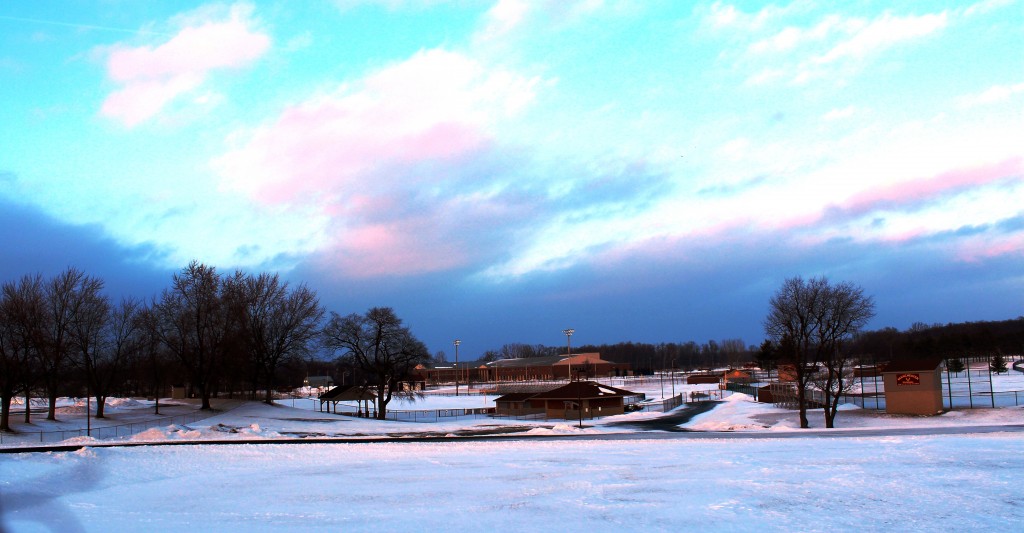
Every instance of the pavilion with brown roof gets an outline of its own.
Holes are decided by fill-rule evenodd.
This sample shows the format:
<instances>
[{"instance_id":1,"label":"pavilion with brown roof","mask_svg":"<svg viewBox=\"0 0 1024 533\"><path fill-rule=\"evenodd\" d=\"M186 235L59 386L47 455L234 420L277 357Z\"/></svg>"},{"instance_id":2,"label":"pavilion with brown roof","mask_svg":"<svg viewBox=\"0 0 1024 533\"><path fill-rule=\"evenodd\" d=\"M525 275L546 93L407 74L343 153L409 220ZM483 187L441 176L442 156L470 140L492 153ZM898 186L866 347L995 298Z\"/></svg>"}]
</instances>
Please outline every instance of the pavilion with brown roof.
<instances>
[{"instance_id":1,"label":"pavilion with brown roof","mask_svg":"<svg viewBox=\"0 0 1024 533\"><path fill-rule=\"evenodd\" d=\"M375 393L371 391L369 387L360 385L342 385L331 389L319 395L318 398L320 402L320 411L323 412L325 403L327 404L327 412L332 412L331 408L333 404L333 412L337 413L337 406L339 402L353 401L357 402L358 416L363 416L364 412L369 417L370 410L376 397Z\"/></svg>"},{"instance_id":2,"label":"pavilion with brown roof","mask_svg":"<svg viewBox=\"0 0 1024 533\"><path fill-rule=\"evenodd\" d=\"M640 394L591 381L576 381L544 392L534 393L515 393L507 394L495 400L497 414L512 414L516 411L529 411L544 412L547 418L580 419L582 407L582 418L591 418L623 414L625 410L625 398L639 396Z\"/></svg>"}]
</instances>

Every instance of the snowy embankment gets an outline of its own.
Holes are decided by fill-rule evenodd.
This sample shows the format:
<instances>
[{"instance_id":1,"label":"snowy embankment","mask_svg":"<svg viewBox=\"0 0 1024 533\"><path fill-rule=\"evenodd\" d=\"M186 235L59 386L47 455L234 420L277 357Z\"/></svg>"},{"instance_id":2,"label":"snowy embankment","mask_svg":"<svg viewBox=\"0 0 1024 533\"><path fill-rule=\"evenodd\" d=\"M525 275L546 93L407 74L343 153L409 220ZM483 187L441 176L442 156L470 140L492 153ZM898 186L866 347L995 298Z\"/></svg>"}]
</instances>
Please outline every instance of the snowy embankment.
<instances>
[{"instance_id":1,"label":"snowy embankment","mask_svg":"<svg viewBox=\"0 0 1024 533\"><path fill-rule=\"evenodd\" d=\"M863 409L850 404L842 404L837 415L835 432L850 429L940 428L1003 425L1019 425L1024 423L1024 406L993 409L968 409L949 411L936 416L891 415L872 409ZM778 431L799 430L798 411L774 407L770 404L758 403L749 395L733 394L725 399L713 410L697 416L681 427L697 431ZM808 419L812 428L824 428L824 415L821 409L808 410Z\"/></svg>"}]
</instances>

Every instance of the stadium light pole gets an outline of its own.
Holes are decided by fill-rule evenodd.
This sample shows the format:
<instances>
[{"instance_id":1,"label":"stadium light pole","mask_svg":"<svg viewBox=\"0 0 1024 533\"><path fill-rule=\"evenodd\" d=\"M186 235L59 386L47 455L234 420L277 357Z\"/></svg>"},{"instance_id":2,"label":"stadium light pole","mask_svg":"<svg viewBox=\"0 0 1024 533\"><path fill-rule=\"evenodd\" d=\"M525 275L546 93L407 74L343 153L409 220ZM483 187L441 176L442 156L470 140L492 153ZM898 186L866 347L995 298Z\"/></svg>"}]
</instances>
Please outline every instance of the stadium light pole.
<instances>
[{"instance_id":1,"label":"stadium light pole","mask_svg":"<svg viewBox=\"0 0 1024 533\"><path fill-rule=\"evenodd\" d=\"M458 351L461 340L457 339L453 341L455 349L455 375L456 395L458 398L459 394L459 379L458 356Z\"/></svg>"},{"instance_id":2,"label":"stadium light pole","mask_svg":"<svg viewBox=\"0 0 1024 533\"><path fill-rule=\"evenodd\" d=\"M570 328L566 328L561 332L566 335L567 339L567 344L568 370L568 378L571 383L572 380L572 375L571 352L571 337L574 333L574 329Z\"/></svg>"}]
</instances>

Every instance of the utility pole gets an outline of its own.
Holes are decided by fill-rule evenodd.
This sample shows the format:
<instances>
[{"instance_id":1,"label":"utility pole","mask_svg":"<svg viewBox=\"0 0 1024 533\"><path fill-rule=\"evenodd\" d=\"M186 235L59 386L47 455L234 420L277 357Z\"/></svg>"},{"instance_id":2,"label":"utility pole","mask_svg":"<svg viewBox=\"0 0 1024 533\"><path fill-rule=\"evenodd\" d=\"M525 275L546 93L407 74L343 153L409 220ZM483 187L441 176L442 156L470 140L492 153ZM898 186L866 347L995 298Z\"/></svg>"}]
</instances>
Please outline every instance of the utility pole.
<instances>
[{"instance_id":1,"label":"utility pole","mask_svg":"<svg viewBox=\"0 0 1024 533\"><path fill-rule=\"evenodd\" d=\"M571 344L571 337L574 333L574 329L570 328L566 328L561 332L566 335L567 339L567 349L568 365L569 365L567 377L570 382L572 381Z\"/></svg>"},{"instance_id":2,"label":"utility pole","mask_svg":"<svg viewBox=\"0 0 1024 533\"><path fill-rule=\"evenodd\" d=\"M455 349L455 375L456 395L458 398L459 394L459 376L458 355L459 345L461 344L461 340L457 339L453 341Z\"/></svg>"}]
</instances>

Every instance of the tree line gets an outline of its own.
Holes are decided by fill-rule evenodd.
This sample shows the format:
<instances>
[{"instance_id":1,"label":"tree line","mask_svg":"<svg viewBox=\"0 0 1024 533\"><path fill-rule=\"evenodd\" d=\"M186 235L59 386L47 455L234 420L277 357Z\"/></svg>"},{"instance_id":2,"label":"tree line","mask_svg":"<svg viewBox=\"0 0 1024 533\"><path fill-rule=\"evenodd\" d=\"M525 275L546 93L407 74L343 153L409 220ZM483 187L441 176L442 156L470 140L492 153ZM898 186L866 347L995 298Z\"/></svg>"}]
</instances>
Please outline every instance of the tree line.
<instances>
[{"instance_id":1,"label":"tree line","mask_svg":"<svg viewBox=\"0 0 1024 533\"><path fill-rule=\"evenodd\" d=\"M660 343L627 342L596 344L584 344L572 347L573 353L601 353L601 358L618 363L628 363L635 374L648 375L663 369L675 369L689 371L704 371L724 366L739 366L753 360L757 347L745 345L742 339L734 338L718 341L712 340L702 343L692 341ZM565 345L558 346L532 345L520 343L508 343L499 348L485 351L481 361L492 361L503 359L525 358L564 355L567 349ZM443 351L434 355L434 362L445 362L447 357Z\"/></svg>"},{"instance_id":2,"label":"tree line","mask_svg":"<svg viewBox=\"0 0 1024 533\"><path fill-rule=\"evenodd\" d=\"M212 396L221 392L243 392L271 403L273 391L284 381L294 385L309 359L318 354L336 355L354 382L377 387L379 416L383 417L392 395L413 366L427 359L426 347L417 340L390 308L373 308L363 315L327 315L315 291L303 284L291 285L276 274L235 271L224 275L211 266L195 261L173 275L170 286L148 301L132 298L113 301L103 291L104 281L72 267L49 279L37 273L0 284L0 430L10 430L10 408L15 395L44 396L47 400L47 419L55 421L58 396L86 394L96 398L96 417L103 417L106 398L113 393L129 395L146 394L157 398L170 383L186 383L207 410ZM31 409L26 400L25 421L30 421Z\"/></svg>"}]
</instances>

